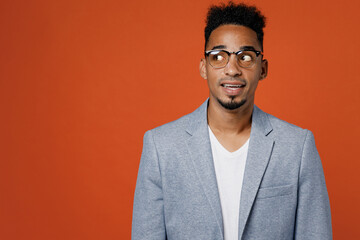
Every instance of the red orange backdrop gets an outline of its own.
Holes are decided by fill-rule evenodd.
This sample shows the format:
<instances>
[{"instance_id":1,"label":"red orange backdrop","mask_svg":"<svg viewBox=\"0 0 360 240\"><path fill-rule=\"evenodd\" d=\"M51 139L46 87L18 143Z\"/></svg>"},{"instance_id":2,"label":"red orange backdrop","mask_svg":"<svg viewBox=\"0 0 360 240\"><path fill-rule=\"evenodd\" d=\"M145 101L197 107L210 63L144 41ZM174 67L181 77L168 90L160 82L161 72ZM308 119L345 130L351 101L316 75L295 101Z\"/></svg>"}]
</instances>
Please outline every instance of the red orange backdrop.
<instances>
[{"instance_id":1,"label":"red orange backdrop","mask_svg":"<svg viewBox=\"0 0 360 240\"><path fill-rule=\"evenodd\" d=\"M203 32L206 10L209 5L218 1L196 0L171 0L165 1L65 0L59 1L37 0L0 1L0 240L28 239L130 239L133 194L142 145L142 138L145 131L191 112L208 97L206 82L199 76L198 66L203 50ZM331 204L335 239L360 239L360 231L358 225L360 195L359 188L360 85L359 81L360 57L359 1L349 0L305 0L299 1L277 0L256 0L247 2L256 4L268 18L265 34L265 56L269 61L269 75L258 87L256 104L266 111L283 119L313 131L323 163Z\"/></svg>"}]
</instances>

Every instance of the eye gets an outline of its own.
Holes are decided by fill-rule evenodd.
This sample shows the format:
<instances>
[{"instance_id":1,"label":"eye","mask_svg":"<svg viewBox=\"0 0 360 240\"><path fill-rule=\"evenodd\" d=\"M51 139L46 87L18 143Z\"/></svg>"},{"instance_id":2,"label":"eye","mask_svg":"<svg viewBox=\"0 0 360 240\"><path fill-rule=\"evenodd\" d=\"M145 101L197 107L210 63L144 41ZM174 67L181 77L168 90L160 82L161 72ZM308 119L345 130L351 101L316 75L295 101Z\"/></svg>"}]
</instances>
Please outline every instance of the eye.
<instances>
[{"instance_id":1,"label":"eye","mask_svg":"<svg viewBox=\"0 0 360 240\"><path fill-rule=\"evenodd\" d=\"M254 65L256 57L256 53L252 51L241 51L243 52L239 52L237 56L238 58L238 62L241 67L249 68L250 67Z\"/></svg>"},{"instance_id":2,"label":"eye","mask_svg":"<svg viewBox=\"0 0 360 240\"><path fill-rule=\"evenodd\" d=\"M222 52L215 52L210 54L211 58L212 61L216 61L221 62L219 61L224 61L225 58L224 57L221 53Z\"/></svg>"},{"instance_id":3,"label":"eye","mask_svg":"<svg viewBox=\"0 0 360 240\"><path fill-rule=\"evenodd\" d=\"M241 54L243 55L239 56L240 61L245 62L249 62L253 61L253 57L251 55L244 53L246 54Z\"/></svg>"},{"instance_id":4,"label":"eye","mask_svg":"<svg viewBox=\"0 0 360 240\"><path fill-rule=\"evenodd\" d=\"M218 54L219 55L215 55L214 58L214 60L218 61L222 61L224 58L224 57Z\"/></svg>"}]
</instances>

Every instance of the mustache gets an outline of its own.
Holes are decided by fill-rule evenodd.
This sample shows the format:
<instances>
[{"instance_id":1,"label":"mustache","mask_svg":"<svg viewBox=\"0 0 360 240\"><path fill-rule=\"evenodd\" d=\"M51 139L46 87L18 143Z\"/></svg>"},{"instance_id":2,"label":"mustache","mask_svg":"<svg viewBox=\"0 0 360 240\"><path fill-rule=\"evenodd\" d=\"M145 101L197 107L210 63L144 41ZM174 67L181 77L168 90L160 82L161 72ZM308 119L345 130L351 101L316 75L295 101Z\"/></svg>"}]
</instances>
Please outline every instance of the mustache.
<instances>
[{"instance_id":1,"label":"mustache","mask_svg":"<svg viewBox=\"0 0 360 240\"><path fill-rule=\"evenodd\" d=\"M247 81L241 78L231 77L223 77L225 78L221 78L219 79L219 83L220 83L224 81L235 81L243 83L241 84L246 84L247 82Z\"/></svg>"}]
</instances>

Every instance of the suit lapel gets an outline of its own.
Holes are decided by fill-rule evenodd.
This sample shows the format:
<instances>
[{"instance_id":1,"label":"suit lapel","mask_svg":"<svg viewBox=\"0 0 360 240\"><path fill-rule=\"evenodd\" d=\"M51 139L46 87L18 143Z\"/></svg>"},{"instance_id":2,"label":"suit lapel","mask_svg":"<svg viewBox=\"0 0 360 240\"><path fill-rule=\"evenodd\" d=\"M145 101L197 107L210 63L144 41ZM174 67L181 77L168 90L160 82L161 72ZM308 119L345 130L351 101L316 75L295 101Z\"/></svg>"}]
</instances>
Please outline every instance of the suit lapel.
<instances>
[{"instance_id":1,"label":"suit lapel","mask_svg":"<svg viewBox=\"0 0 360 240\"><path fill-rule=\"evenodd\" d=\"M202 187L217 221L222 237L223 235L223 224L220 200L219 195L212 154L210 141L209 136L207 120L207 105L208 101L207 101L198 108L198 109L189 116L189 126L187 132L191 135L187 141L187 146L192 160L193 166L201 183Z\"/></svg>"},{"instance_id":2,"label":"suit lapel","mask_svg":"<svg viewBox=\"0 0 360 240\"><path fill-rule=\"evenodd\" d=\"M267 114L263 112L258 108L255 105L252 118L252 125L247 159L245 169L240 203L239 224L239 239L241 239L247 221L263 176L268 164L273 147L274 141L268 134L273 130L268 119Z\"/></svg>"}]
</instances>

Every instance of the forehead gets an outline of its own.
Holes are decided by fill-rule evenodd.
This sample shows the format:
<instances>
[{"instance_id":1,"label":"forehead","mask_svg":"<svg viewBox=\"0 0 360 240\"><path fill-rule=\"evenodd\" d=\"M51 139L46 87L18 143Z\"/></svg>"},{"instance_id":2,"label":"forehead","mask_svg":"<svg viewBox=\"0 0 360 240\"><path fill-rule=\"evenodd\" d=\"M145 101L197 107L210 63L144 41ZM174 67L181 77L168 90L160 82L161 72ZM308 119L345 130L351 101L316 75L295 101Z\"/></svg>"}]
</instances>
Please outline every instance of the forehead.
<instances>
[{"instance_id":1,"label":"forehead","mask_svg":"<svg viewBox=\"0 0 360 240\"><path fill-rule=\"evenodd\" d=\"M209 50L217 46L223 45L227 49L233 51L239 50L243 46L252 46L256 49L260 49L260 45L258 41L256 32L249 28L244 26L228 24L229 25L224 25L220 26L214 30L213 30L211 34L207 45L205 50Z\"/></svg>"}]
</instances>

